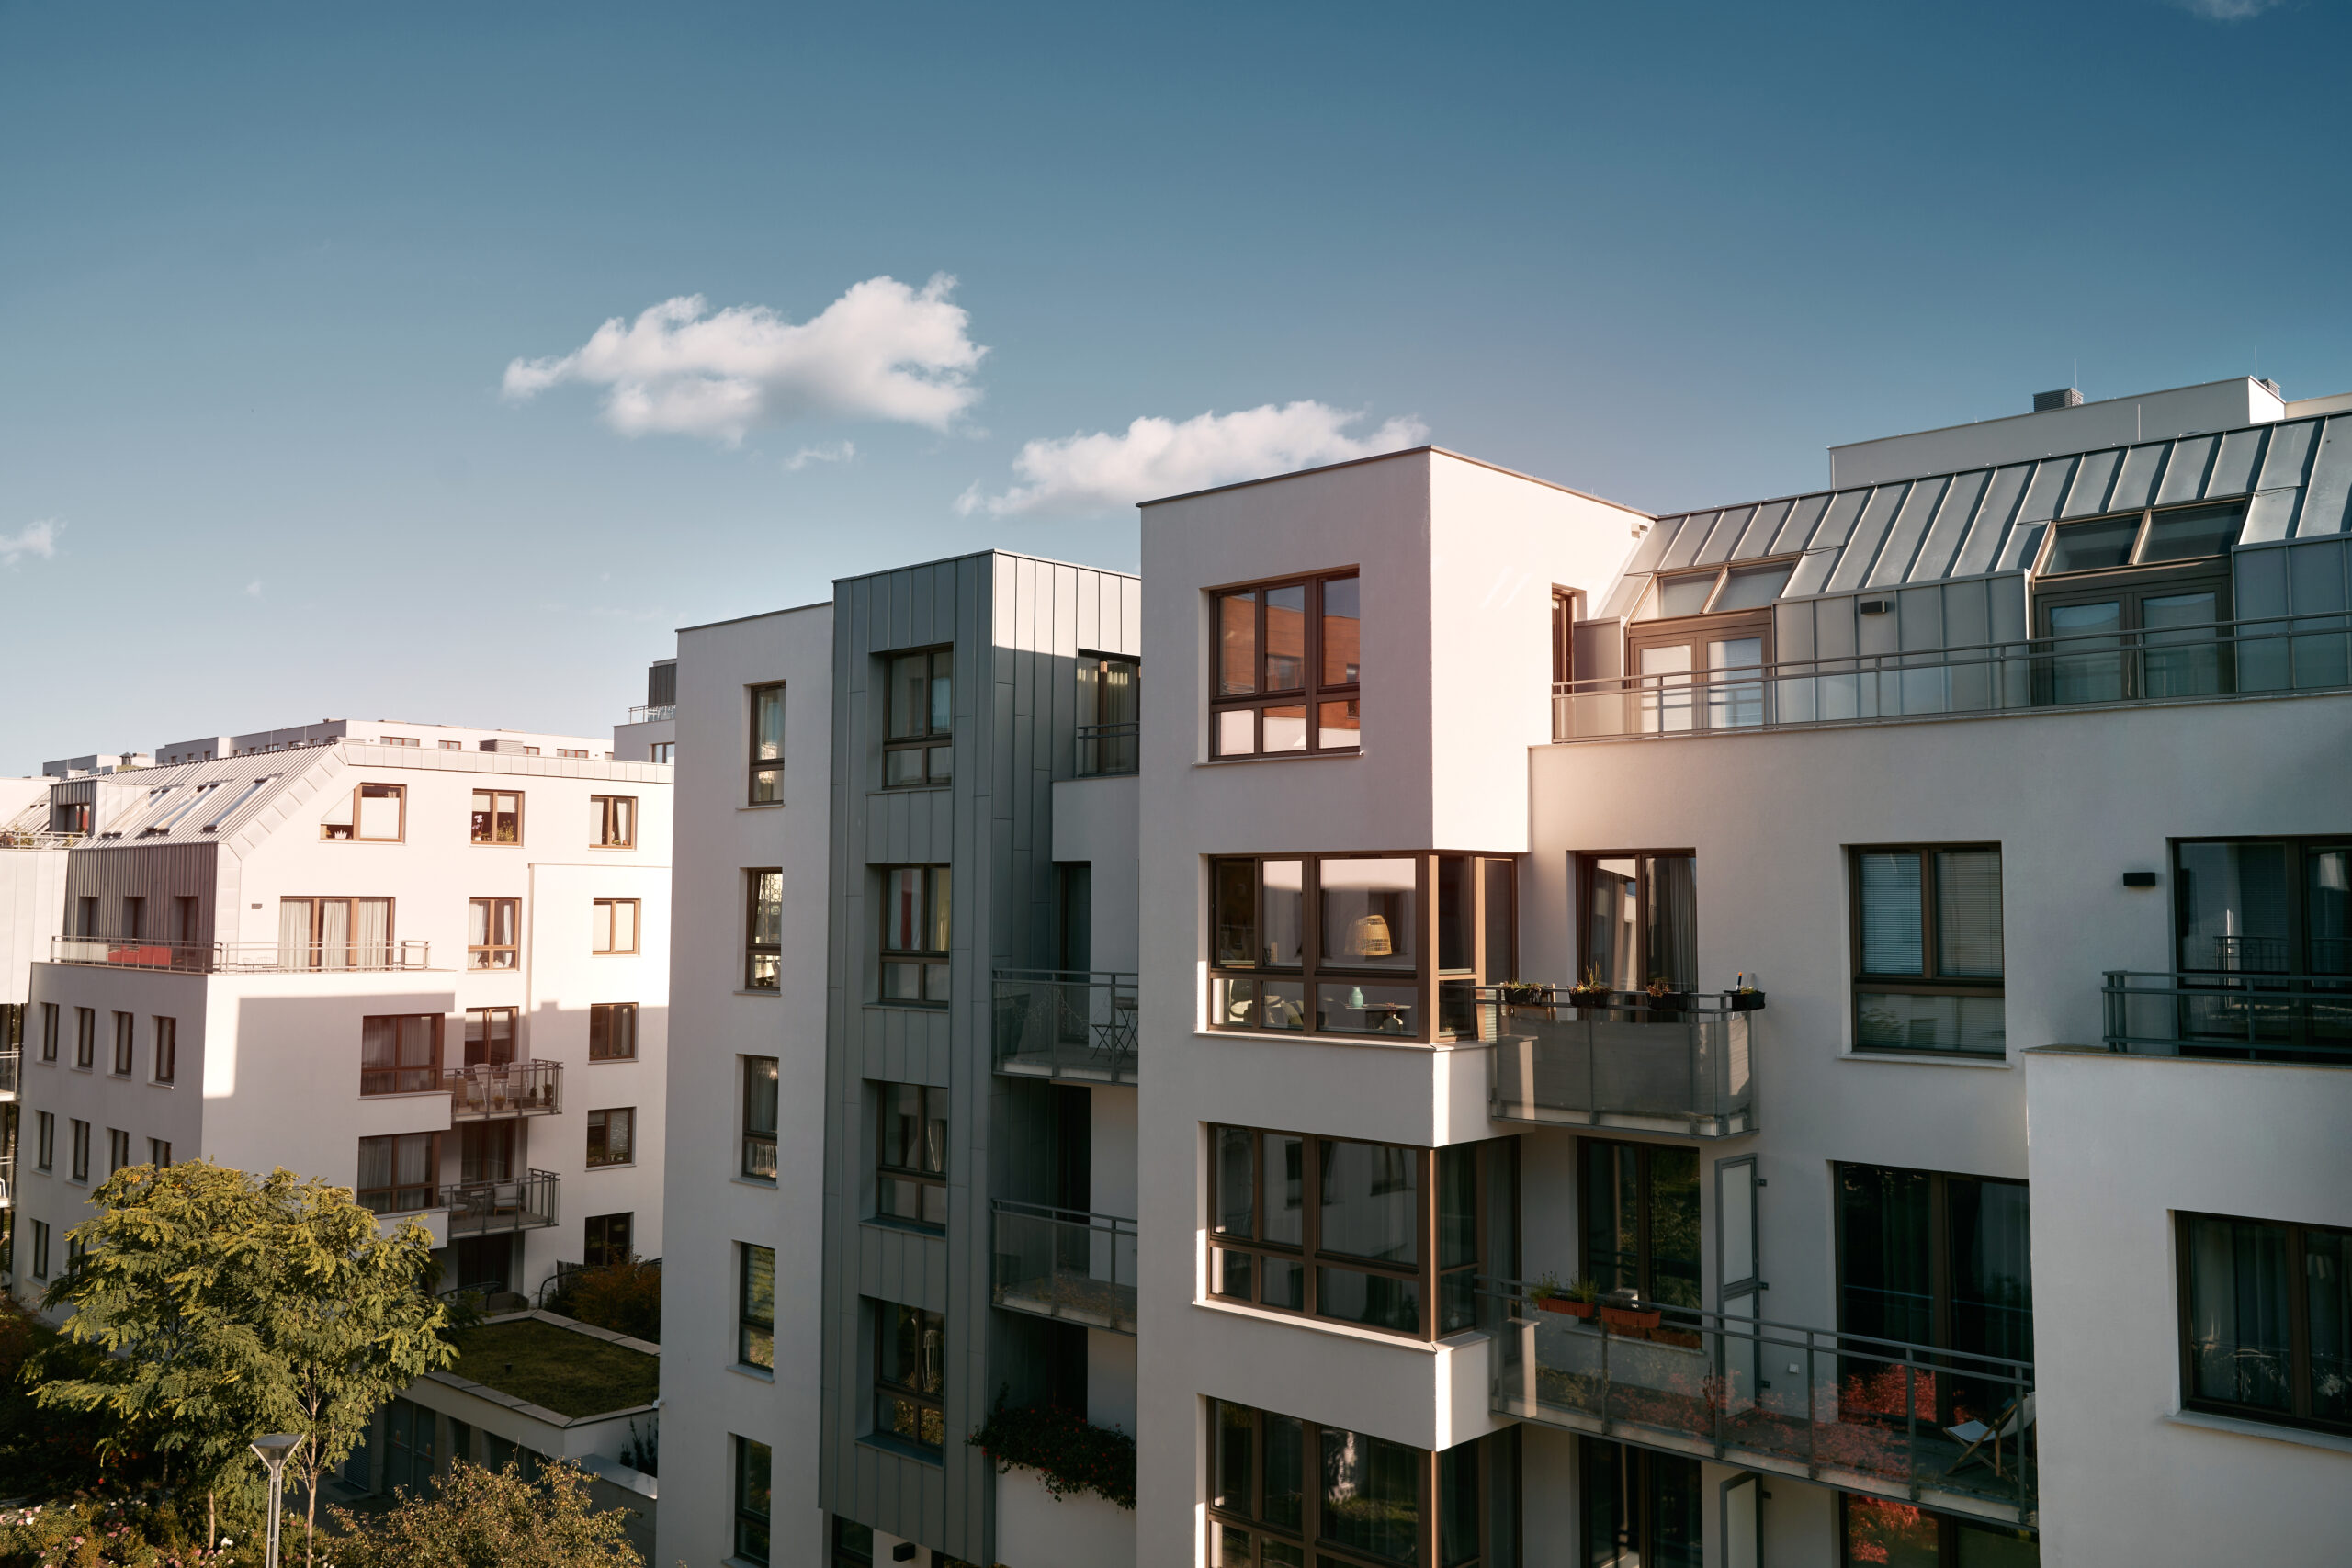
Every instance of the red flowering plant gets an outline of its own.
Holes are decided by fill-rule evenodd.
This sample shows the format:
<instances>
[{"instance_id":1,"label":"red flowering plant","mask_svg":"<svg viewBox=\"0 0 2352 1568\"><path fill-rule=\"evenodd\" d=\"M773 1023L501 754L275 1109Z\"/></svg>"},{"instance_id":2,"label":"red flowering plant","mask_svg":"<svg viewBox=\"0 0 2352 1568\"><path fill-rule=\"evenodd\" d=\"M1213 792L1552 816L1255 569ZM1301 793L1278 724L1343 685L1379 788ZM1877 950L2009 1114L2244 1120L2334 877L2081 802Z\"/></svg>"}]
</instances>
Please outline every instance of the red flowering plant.
<instances>
[{"instance_id":1,"label":"red flowering plant","mask_svg":"<svg viewBox=\"0 0 2352 1568\"><path fill-rule=\"evenodd\" d=\"M1019 1464L1037 1471L1048 1493L1057 1499L1077 1493L1093 1493L1127 1510L1136 1508L1136 1453L1135 1439L1126 1433L1092 1426L1079 1413L1054 1404L1007 1408L1002 1390L988 1421L966 1440L998 1461L1000 1474Z\"/></svg>"}]
</instances>

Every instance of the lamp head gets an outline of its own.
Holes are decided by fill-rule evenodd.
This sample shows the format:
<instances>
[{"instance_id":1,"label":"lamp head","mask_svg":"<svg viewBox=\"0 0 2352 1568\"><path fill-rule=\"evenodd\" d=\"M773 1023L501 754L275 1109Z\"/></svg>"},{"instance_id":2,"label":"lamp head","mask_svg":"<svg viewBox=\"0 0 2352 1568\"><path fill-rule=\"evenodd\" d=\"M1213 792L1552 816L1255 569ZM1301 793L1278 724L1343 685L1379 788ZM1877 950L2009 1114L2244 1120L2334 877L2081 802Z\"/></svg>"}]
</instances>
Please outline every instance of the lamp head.
<instances>
[{"instance_id":1,"label":"lamp head","mask_svg":"<svg viewBox=\"0 0 2352 1568\"><path fill-rule=\"evenodd\" d=\"M280 1433L261 1436L252 1440L251 1448L275 1475L281 1469L291 1450L303 1440L301 1434Z\"/></svg>"}]
</instances>

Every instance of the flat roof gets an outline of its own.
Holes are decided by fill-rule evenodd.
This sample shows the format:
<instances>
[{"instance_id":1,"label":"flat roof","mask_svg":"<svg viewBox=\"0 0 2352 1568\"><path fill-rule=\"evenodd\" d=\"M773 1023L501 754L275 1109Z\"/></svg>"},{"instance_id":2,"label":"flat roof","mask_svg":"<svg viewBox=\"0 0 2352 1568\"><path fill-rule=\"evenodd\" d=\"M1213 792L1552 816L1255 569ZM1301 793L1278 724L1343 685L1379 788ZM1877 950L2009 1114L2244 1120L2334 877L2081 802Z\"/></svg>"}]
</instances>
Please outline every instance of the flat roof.
<instances>
[{"instance_id":1,"label":"flat roof","mask_svg":"<svg viewBox=\"0 0 2352 1568\"><path fill-rule=\"evenodd\" d=\"M1138 507L1151 506L1317 475L1354 467L1424 454L1442 456L1625 512L1646 520L1654 515L1638 508L1431 444L1278 474L1266 476L1140 502Z\"/></svg>"}]
</instances>

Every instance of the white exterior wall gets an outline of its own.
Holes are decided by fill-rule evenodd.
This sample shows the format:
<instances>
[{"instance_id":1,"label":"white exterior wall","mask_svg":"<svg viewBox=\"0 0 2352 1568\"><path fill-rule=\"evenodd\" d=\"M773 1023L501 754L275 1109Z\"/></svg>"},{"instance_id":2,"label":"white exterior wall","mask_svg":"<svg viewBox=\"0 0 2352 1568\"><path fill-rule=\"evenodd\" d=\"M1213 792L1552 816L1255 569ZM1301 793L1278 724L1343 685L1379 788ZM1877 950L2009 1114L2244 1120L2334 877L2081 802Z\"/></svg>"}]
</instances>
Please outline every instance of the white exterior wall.
<instances>
[{"instance_id":1,"label":"white exterior wall","mask_svg":"<svg viewBox=\"0 0 2352 1568\"><path fill-rule=\"evenodd\" d=\"M677 1134L670 1145L663 1347L663 1498L655 1562L711 1568L732 1554L731 1438L744 1437L772 1448L775 1563L816 1563L822 1521L817 1509L825 1000L827 855L831 710L831 606L822 604L681 631L678 645L679 807L672 985L675 1048L668 1060ZM777 1255L775 1368L773 1376L736 1364L737 1243L772 1247ZM744 991L745 868L783 867L786 892L780 987L773 994ZM741 1175L742 1058L779 1058L778 1180L759 1182ZM749 686L786 682L785 803L748 806Z\"/></svg>"}]
</instances>

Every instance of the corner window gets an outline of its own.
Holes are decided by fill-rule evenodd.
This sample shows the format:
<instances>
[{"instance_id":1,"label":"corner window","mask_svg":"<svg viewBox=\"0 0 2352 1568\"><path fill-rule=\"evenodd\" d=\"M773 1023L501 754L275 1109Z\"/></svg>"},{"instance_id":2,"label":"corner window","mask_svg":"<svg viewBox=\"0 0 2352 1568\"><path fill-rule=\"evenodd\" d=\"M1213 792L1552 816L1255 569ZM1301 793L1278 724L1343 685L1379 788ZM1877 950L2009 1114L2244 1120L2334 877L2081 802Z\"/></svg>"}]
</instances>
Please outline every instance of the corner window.
<instances>
[{"instance_id":1,"label":"corner window","mask_svg":"<svg viewBox=\"0 0 2352 1568\"><path fill-rule=\"evenodd\" d=\"M2177 1217L2183 1331L2182 1400L2187 1407L2271 1423L2352 1434L2352 1231L2185 1213Z\"/></svg>"},{"instance_id":2,"label":"corner window","mask_svg":"<svg viewBox=\"0 0 2352 1568\"><path fill-rule=\"evenodd\" d=\"M778 1057L744 1057L743 1064L742 1150L741 1174L749 1179L774 1181L777 1174Z\"/></svg>"},{"instance_id":3,"label":"corner window","mask_svg":"<svg viewBox=\"0 0 2352 1568\"><path fill-rule=\"evenodd\" d=\"M745 989L773 991L779 989L781 941L782 871L770 868L745 871L747 905L745 976Z\"/></svg>"},{"instance_id":4,"label":"corner window","mask_svg":"<svg viewBox=\"0 0 2352 1568\"><path fill-rule=\"evenodd\" d=\"M741 1560L764 1567L770 1561L772 1499L772 1451L769 1446L738 1436L731 1439L734 1450L733 1501L734 1505L734 1555Z\"/></svg>"},{"instance_id":5,"label":"corner window","mask_svg":"<svg viewBox=\"0 0 2352 1568\"><path fill-rule=\"evenodd\" d=\"M2006 1050L2000 853L1998 846L1868 847L1851 851L1855 956L1855 1050L1928 1052L2000 1056Z\"/></svg>"},{"instance_id":6,"label":"corner window","mask_svg":"<svg viewBox=\"0 0 2352 1568\"><path fill-rule=\"evenodd\" d=\"M511 970L518 967L519 898L477 898L469 901L469 968L476 970Z\"/></svg>"},{"instance_id":7,"label":"corner window","mask_svg":"<svg viewBox=\"0 0 2352 1568\"><path fill-rule=\"evenodd\" d=\"M1656 984L1663 991L1679 993L1698 990L1696 919L1696 856L1688 851L1633 851L1577 856L1577 917L1582 962L1577 978L1616 992L1644 992Z\"/></svg>"},{"instance_id":8,"label":"corner window","mask_svg":"<svg viewBox=\"0 0 2352 1568\"><path fill-rule=\"evenodd\" d=\"M637 801L635 797L614 795L591 795L590 800L593 828L592 847L627 849L636 847Z\"/></svg>"},{"instance_id":9,"label":"corner window","mask_svg":"<svg viewBox=\"0 0 2352 1568\"><path fill-rule=\"evenodd\" d=\"M476 790L470 795L470 842L477 844L519 844L522 840L522 794L510 791Z\"/></svg>"},{"instance_id":10,"label":"corner window","mask_svg":"<svg viewBox=\"0 0 2352 1568\"><path fill-rule=\"evenodd\" d=\"M400 841L404 838L404 785L364 783L357 784L350 795L338 801L322 819L321 839L331 840Z\"/></svg>"},{"instance_id":11,"label":"corner window","mask_svg":"<svg viewBox=\"0 0 2352 1568\"><path fill-rule=\"evenodd\" d=\"M362 1096L424 1092L441 1089L442 1016L436 1014L368 1016L362 1020L360 1092Z\"/></svg>"},{"instance_id":12,"label":"corner window","mask_svg":"<svg viewBox=\"0 0 2352 1568\"><path fill-rule=\"evenodd\" d=\"M894 1303L877 1303L874 1429L877 1436L891 1437L938 1457L944 1443L944 1403L945 1326L941 1314Z\"/></svg>"},{"instance_id":13,"label":"corner window","mask_svg":"<svg viewBox=\"0 0 2352 1568\"><path fill-rule=\"evenodd\" d=\"M357 1201L378 1213L413 1213L434 1208L439 1163L439 1135L431 1132L359 1139Z\"/></svg>"},{"instance_id":14,"label":"corner window","mask_svg":"<svg viewBox=\"0 0 2352 1568\"><path fill-rule=\"evenodd\" d=\"M948 1129L945 1089L892 1082L879 1085L879 1122L876 1165L876 1216L939 1231L945 1229L947 1194L944 1175Z\"/></svg>"},{"instance_id":15,"label":"corner window","mask_svg":"<svg viewBox=\"0 0 2352 1568\"><path fill-rule=\"evenodd\" d=\"M952 728L954 713L952 650L943 649L891 656L887 662L884 786L906 787L949 783L953 773Z\"/></svg>"},{"instance_id":16,"label":"corner window","mask_svg":"<svg viewBox=\"0 0 2352 1568\"><path fill-rule=\"evenodd\" d=\"M1517 1434L1509 1431L1436 1453L1226 1401L1214 1401L1209 1411L1207 1468L1212 1563L1230 1568L1375 1568L1421 1562L1426 1522L1434 1519L1438 1568L1473 1568L1517 1562Z\"/></svg>"},{"instance_id":17,"label":"corner window","mask_svg":"<svg viewBox=\"0 0 2352 1568\"><path fill-rule=\"evenodd\" d=\"M888 868L882 872L882 930L880 942L880 999L890 1004L944 1005L950 995L951 868L938 865Z\"/></svg>"},{"instance_id":18,"label":"corner window","mask_svg":"<svg viewBox=\"0 0 2352 1568\"><path fill-rule=\"evenodd\" d=\"M600 899L592 900L592 953L598 954L635 954L639 950L639 933L640 901L634 899Z\"/></svg>"},{"instance_id":19,"label":"corner window","mask_svg":"<svg viewBox=\"0 0 2352 1568\"><path fill-rule=\"evenodd\" d=\"M1211 597L1210 719L1212 756L1220 758L1361 749L1361 612L1359 575L1351 572L1216 592Z\"/></svg>"},{"instance_id":20,"label":"corner window","mask_svg":"<svg viewBox=\"0 0 2352 1568\"><path fill-rule=\"evenodd\" d=\"M751 804L775 804L783 801L785 684L777 682L750 688L749 789L748 799ZM656 752L670 751L674 743L657 744ZM657 755L654 761L671 761L670 755Z\"/></svg>"},{"instance_id":21,"label":"corner window","mask_svg":"<svg viewBox=\"0 0 2352 1568\"><path fill-rule=\"evenodd\" d=\"M589 1060L628 1060L637 1057L637 1032L639 1004L632 1002L591 1004Z\"/></svg>"}]
</instances>

